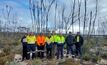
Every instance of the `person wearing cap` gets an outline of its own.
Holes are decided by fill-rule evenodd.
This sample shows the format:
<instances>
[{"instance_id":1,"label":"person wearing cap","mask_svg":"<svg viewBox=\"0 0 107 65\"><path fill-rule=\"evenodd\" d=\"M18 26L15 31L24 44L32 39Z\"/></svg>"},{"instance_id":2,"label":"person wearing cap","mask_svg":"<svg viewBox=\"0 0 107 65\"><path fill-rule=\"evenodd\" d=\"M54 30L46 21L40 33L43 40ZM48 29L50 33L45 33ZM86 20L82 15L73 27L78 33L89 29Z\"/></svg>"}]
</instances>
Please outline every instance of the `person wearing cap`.
<instances>
[{"instance_id":1,"label":"person wearing cap","mask_svg":"<svg viewBox=\"0 0 107 65\"><path fill-rule=\"evenodd\" d=\"M50 58L48 59L52 58L52 38L50 32L46 38L46 52L47 58Z\"/></svg>"},{"instance_id":2,"label":"person wearing cap","mask_svg":"<svg viewBox=\"0 0 107 65\"><path fill-rule=\"evenodd\" d=\"M36 41L35 40L36 38L33 32L32 32L28 34L26 38L27 40L27 47L28 59L30 59L30 53L28 52L32 52L32 59L36 58L35 57L35 53L34 53L36 48L35 47L35 43Z\"/></svg>"},{"instance_id":3,"label":"person wearing cap","mask_svg":"<svg viewBox=\"0 0 107 65\"><path fill-rule=\"evenodd\" d=\"M60 33L58 37L57 38L57 58L58 60L61 56L61 59L63 59L63 52L65 40L64 36Z\"/></svg>"},{"instance_id":4,"label":"person wearing cap","mask_svg":"<svg viewBox=\"0 0 107 65\"><path fill-rule=\"evenodd\" d=\"M22 46L23 48L22 53L23 51L22 56L22 61L26 60L27 58L27 43L26 36L28 35L25 34L21 39Z\"/></svg>"},{"instance_id":5,"label":"person wearing cap","mask_svg":"<svg viewBox=\"0 0 107 65\"><path fill-rule=\"evenodd\" d=\"M76 56L79 56L79 58L82 54L81 48L83 44L84 41L82 35L81 37L80 32L77 32L76 36L75 37L75 42L76 52Z\"/></svg>"},{"instance_id":6,"label":"person wearing cap","mask_svg":"<svg viewBox=\"0 0 107 65\"><path fill-rule=\"evenodd\" d=\"M70 56L72 56L73 58L74 54L73 46L74 44L74 35L73 37L72 32L69 32L69 33L66 38L65 41L65 42L67 46L67 57Z\"/></svg>"},{"instance_id":7,"label":"person wearing cap","mask_svg":"<svg viewBox=\"0 0 107 65\"><path fill-rule=\"evenodd\" d=\"M43 58L44 58L44 54L45 46L46 39L44 35L45 34L40 33L39 35L38 33L37 40L37 49L42 52L38 52L38 57Z\"/></svg>"}]
</instances>

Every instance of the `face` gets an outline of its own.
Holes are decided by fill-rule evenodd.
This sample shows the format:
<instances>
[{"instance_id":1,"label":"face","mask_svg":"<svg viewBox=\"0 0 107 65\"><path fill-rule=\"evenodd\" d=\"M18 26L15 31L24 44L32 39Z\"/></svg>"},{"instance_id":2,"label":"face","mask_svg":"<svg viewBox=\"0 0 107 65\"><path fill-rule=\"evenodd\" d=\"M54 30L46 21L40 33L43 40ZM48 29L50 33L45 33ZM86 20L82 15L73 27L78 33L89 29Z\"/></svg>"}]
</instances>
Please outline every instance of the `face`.
<instances>
[{"instance_id":1,"label":"face","mask_svg":"<svg viewBox=\"0 0 107 65\"><path fill-rule=\"evenodd\" d=\"M62 36L62 33L60 33L59 36Z\"/></svg>"},{"instance_id":2,"label":"face","mask_svg":"<svg viewBox=\"0 0 107 65\"><path fill-rule=\"evenodd\" d=\"M52 35L48 35L48 38L52 37L50 36Z\"/></svg>"},{"instance_id":3,"label":"face","mask_svg":"<svg viewBox=\"0 0 107 65\"><path fill-rule=\"evenodd\" d=\"M32 32L31 35L32 36L35 34Z\"/></svg>"}]
</instances>

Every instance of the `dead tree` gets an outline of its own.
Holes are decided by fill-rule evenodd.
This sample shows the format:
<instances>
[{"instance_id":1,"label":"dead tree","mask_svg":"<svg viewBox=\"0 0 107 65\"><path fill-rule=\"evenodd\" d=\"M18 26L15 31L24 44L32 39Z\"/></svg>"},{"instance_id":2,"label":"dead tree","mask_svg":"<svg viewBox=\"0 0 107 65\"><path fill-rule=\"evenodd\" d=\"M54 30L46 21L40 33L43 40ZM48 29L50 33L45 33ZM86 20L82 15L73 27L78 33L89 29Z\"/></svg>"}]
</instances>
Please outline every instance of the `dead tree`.
<instances>
[{"instance_id":1,"label":"dead tree","mask_svg":"<svg viewBox=\"0 0 107 65\"><path fill-rule=\"evenodd\" d=\"M4 19L6 19L5 23L5 27L4 27L6 34L7 36L9 31L9 26L11 22L10 21L11 14L12 10L12 7L8 5L5 5L3 12Z\"/></svg>"},{"instance_id":2,"label":"dead tree","mask_svg":"<svg viewBox=\"0 0 107 65\"><path fill-rule=\"evenodd\" d=\"M84 0L85 7L84 10L85 10L84 15L84 19L83 30L83 35L84 35L86 23L86 20L87 16L86 18L87 12L87 0Z\"/></svg>"},{"instance_id":3,"label":"dead tree","mask_svg":"<svg viewBox=\"0 0 107 65\"><path fill-rule=\"evenodd\" d=\"M81 25L80 21L81 21L80 17L81 13L80 15L81 11L81 2L82 1L78 0L78 15L79 27L79 33L80 31L80 23Z\"/></svg>"},{"instance_id":4,"label":"dead tree","mask_svg":"<svg viewBox=\"0 0 107 65\"><path fill-rule=\"evenodd\" d=\"M89 40L90 36L91 29L92 23L92 10L90 13L90 20L89 24L88 35L87 37Z\"/></svg>"},{"instance_id":5,"label":"dead tree","mask_svg":"<svg viewBox=\"0 0 107 65\"><path fill-rule=\"evenodd\" d=\"M98 11L98 0L96 0L96 9L95 7L96 11L95 9L95 14L93 22L92 31L93 32L90 32L95 34L95 25L97 17Z\"/></svg>"},{"instance_id":6,"label":"dead tree","mask_svg":"<svg viewBox=\"0 0 107 65\"><path fill-rule=\"evenodd\" d=\"M74 13L75 9L75 0L74 0L73 4L73 8L71 5L71 10L69 15L68 16L64 16L66 15L64 14L66 9L64 8L62 12L63 14L62 13L64 24L65 25L64 28L66 32L66 35L68 31L71 27L72 26L72 32L73 30L73 25L72 24L74 23L74 18L78 15L74 15L75 11ZM71 20L72 20L72 21L71 22Z\"/></svg>"},{"instance_id":7,"label":"dead tree","mask_svg":"<svg viewBox=\"0 0 107 65\"><path fill-rule=\"evenodd\" d=\"M36 21L36 16L35 12L36 8L34 0L29 0L29 8L31 17L32 23L32 32L36 31L36 29L35 29L37 24Z\"/></svg>"},{"instance_id":8,"label":"dead tree","mask_svg":"<svg viewBox=\"0 0 107 65\"><path fill-rule=\"evenodd\" d=\"M46 32L48 29L48 18L49 12L53 3L56 1L54 0L52 0L49 5L47 9L46 20Z\"/></svg>"},{"instance_id":9,"label":"dead tree","mask_svg":"<svg viewBox=\"0 0 107 65\"><path fill-rule=\"evenodd\" d=\"M75 7L75 1L77 0L74 0L73 7L72 18L72 32L74 32L74 28L73 25L74 19Z\"/></svg>"},{"instance_id":10,"label":"dead tree","mask_svg":"<svg viewBox=\"0 0 107 65\"><path fill-rule=\"evenodd\" d=\"M54 19L54 23L55 27L54 25L54 30L56 30L56 25L57 27L56 22L57 20L56 19L57 7L57 2L55 0L55 14Z\"/></svg>"},{"instance_id":11,"label":"dead tree","mask_svg":"<svg viewBox=\"0 0 107 65\"><path fill-rule=\"evenodd\" d=\"M62 27L61 27L63 31L64 27L64 16L65 6L63 4L62 8L61 17L62 21L61 19L62 24L61 22Z\"/></svg>"}]
</instances>

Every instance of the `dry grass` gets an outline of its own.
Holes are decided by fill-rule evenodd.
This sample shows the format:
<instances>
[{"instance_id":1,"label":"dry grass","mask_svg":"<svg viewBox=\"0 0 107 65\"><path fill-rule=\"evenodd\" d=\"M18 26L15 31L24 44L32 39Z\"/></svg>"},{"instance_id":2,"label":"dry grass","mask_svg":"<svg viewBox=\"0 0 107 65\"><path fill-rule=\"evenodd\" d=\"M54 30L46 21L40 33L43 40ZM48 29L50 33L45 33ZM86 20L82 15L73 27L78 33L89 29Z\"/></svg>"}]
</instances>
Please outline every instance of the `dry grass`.
<instances>
[{"instance_id":1,"label":"dry grass","mask_svg":"<svg viewBox=\"0 0 107 65\"><path fill-rule=\"evenodd\" d=\"M15 55L11 54L6 56L0 57L0 65L6 65L4 64L8 61L12 61L13 60L13 56Z\"/></svg>"},{"instance_id":2,"label":"dry grass","mask_svg":"<svg viewBox=\"0 0 107 65\"><path fill-rule=\"evenodd\" d=\"M26 65L42 65L44 63L40 60L42 59L36 59L27 61L29 63Z\"/></svg>"},{"instance_id":3,"label":"dry grass","mask_svg":"<svg viewBox=\"0 0 107 65\"><path fill-rule=\"evenodd\" d=\"M58 64L61 65L80 65L80 63L78 62L76 62L72 59L68 59L64 62Z\"/></svg>"},{"instance_id":4,"label":"dry grass","mask_svg":"<svg viewBox=\"0 0 107 65\"><path fill-rule=\"evenodd\" d=\"M55 59L49 59L46 65L57 65L57 60Z\"/></svg>"}]
</instances>

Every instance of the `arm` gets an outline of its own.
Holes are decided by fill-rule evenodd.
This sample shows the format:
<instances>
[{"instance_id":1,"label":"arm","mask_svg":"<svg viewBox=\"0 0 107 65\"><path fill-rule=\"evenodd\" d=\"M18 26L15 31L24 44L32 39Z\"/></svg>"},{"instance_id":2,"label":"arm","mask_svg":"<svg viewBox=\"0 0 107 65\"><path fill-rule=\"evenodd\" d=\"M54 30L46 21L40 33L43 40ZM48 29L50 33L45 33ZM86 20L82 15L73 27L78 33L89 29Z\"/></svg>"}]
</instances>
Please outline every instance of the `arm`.
<instances>
[{"instance_id":1,"label":"arm","mask_svg":"<svg viewBox=\"0 0 107 65\"><path fill-rule=\"evenodd\" d=\"M68 35L65 39L65 43L67 43L68 37Z\"/></svg>"},{"instance_id":2,"label":"arm","mask_svg":"<svg viewBox=\"0 0 107 65\"><path fill-rule=\"evenodd\" d=\"M81 35L81 45L83 45L84 41L83 37Z\"/></svg>"},{"instance_id":3,"label":"arm","mask_svg":"<svg viewBox=\"0 0 107 65\"><path fill-rule=\"evenodd\" d=\"M21 38L21 43L23 43L23 38Z\"/></svg>"}]
</instances>

